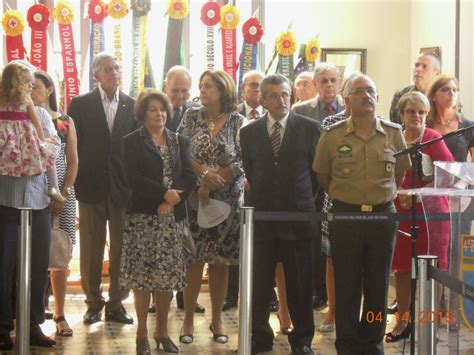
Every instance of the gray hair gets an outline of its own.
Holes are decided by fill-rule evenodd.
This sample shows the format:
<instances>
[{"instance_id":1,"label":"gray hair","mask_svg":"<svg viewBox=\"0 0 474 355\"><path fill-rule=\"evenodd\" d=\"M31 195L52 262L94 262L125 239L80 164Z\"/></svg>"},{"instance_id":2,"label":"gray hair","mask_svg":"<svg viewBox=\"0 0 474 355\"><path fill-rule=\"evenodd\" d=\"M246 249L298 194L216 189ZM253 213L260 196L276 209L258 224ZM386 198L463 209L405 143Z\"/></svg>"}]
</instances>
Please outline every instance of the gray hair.
<instances>
[{"instance_id":1,"label":"gray hair","mask_svg":"<svg viewBox=\"0 0 474 355\"><path fill-rule=\"evenodd\" d=\"M357 76L363 75L364 74L358 71L354 71L356 72L352 72L347 78L346 77L342 85L341 92L341 96L342 94L343 98L348 97L350 92L348 88L348 84L350 80Z\"/></svg>"},{"instance_id":2,"label":"gray hair","mask_svg":"<svg viewBox=\"0 0 474 355\"><path fill-rule=\"evenodd\" d=\"M100 53L95 56L92 66L92 70L94 75L97 73L102 71L103 67L103 63L108 60L113 60L119 62L118 58L114 55L109 53L103 52Z\"/></svg>"},{"instance_id":3,"label":"gray hair","mask_svg":"<svg viewBox=\"0 0 474 355\"><path fill-rule=\"evenodd\" d=\"M190 83L192 82L192 78L188 69L185 67L181 65L174 65L176 66L172 66L167 72L165 81L168 82L171 80L174 75L181 73L185 75L189 79Z\"/></svg>"},{"instance_id":4,"label":"gray hair","mask_svg":"<svg viewBox=\"0 0 474 355\"><path fill-rule=\"evenodd\" d=\"M333 64L326 62L322 62L316 66L313 73L313 80L316 81L317 77L328 71L335 71L337 74L337 67Z\"/></svg>"},{"instance_id":5,"label":"gray hair","mask_svg":"<svg viewBox=\"0 0 474 355\"><path fill-rule=\"evenodd\" d=\"M291 90L292 86L289 80L284 76L280 74L271 74L273 75L268 75L263 78L260 84L260 92L262 97L266 97L266 87L269 85L276 85L287 84L291 94Z\"/></svg>"},{"instance_id":6,"label":"gray hair","mask_svg":"<svg viewBox=\"0 0 474 355\"><path fill-rule=\"evenodd\" d=\"M442 66L441 58L435 53L433 52L426 52L418 54L418 57L425 56L430 58L434 61L435 67L435 68L441 72Z\"/></svg>"},{"instance_id":7,"label":"gray hair","mask_svg":"<svg viewBox=\"0 0 474 355\"><path fill-rule=\"evenodd\" d=\"M346 86L345 92L347 92L347 97L352 92L352 88L354 83L356 79L363 78L364 78L372 83L375 90L376 90L376 86L374 82L368 75L360 73L357 74L349 77L347 81Z\"/></svg>"},{"instance_id":8,"label":"gray hair","mask_svg":"<svg viewBox=\"0 0 474 355\"><path fill-rule=\"evenodd\" d=\"M242 78L242 82L244 82L251 76L255 75L259 75L262 80L265 76L266 75L262 72L258 70L252 70L245 73Z\"/></svg>"}]
</instances>

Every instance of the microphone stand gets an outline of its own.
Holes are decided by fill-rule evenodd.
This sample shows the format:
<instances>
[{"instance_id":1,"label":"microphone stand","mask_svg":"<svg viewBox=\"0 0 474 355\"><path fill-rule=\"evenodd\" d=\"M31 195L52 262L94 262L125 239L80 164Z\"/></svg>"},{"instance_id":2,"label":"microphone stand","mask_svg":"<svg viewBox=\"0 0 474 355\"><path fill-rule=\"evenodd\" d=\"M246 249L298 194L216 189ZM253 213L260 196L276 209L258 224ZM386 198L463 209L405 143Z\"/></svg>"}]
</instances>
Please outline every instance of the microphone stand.
<instances>
[{"instance_id":1,"label":"microphone stand","mask_svg":"<svg viewBox=\"0 0 474 355\"><path fill-rule=\"evenodd\" d=\"M410 340L410 354L415 355L415 299L416 295L417 265L416 245L418 233L418 229L416 225L416 204L417 196L413 193L411 196L411 222L412 220L411 231L411 300L409 312ZM422 159L421 150L437 142L453 136L459 136L470 130L474 129L474 125L464 128L462 128L426 142L424 143L417 142L412 146L394 154L394 158L401 155L409 155L412 162L412 178L411 185L412 189L416 189L416 181L420 172L421 160Z\"/></svg>"}]
</instances>

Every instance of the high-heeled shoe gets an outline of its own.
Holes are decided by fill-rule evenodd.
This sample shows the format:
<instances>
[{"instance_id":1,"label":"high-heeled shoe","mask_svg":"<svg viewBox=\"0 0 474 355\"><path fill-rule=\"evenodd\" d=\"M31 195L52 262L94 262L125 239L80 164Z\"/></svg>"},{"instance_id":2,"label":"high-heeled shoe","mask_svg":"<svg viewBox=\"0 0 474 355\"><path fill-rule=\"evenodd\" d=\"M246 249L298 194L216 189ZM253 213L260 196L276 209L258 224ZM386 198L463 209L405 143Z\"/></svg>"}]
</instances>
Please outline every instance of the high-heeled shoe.
<instances>
[{"instance_id":1,"label":"high-heeled shoe","mask_svg":"<svg viewBox=\"0 0 474 355\"><path fill-rule=\"evenodd\" d=\"M136 341L136 353L140 355L147 355L151 354L151 348L149 343L148 338L137 338Z\"/></svg>"},{"instance_id":2,"label":"high-heeled shoe","mask_svg":"<svg viewBox=\"0 0 474 355\"><path fill-rule=\"evenodd\" d=\"M411 329L411 328L410 324L407 324L407 325L403 331L401 333L397 334L393 332L390 332L386 334L386 336L385 341L388 343L396 342L400 340L405 339L410 337Z\"/></svg>"},{"instance_id":3,"label":"high-heeled shoe","mask_svg":"<svg viewBox=\"0 0 474 355\"><path fill-rule=\"evenodd\" d=\"M211 322L209 329L212 332L213 336L213 340L218 343L223 344L227 343L229 340L229 339L228 335L224 334L219 334L214 332L213 327Z\"/></svg>"},{"instance_id":4,"label":"high-heeled shoe","mask_svg":"<svg viewBox=\"0 0 474 355\"><path fill-rule=\"evenodd\" d=\"M193 328L191 333L187 334L182 334L183 330L183 328L181 328L179 339L180 342L184 344L191 344L193 341L193 334L194 328Z\"/></svg>"},{"instance_id":5,"label":"high-heeled shoe","mask_svg":"<svg viewBox=\"0 0 474 355\"><path fill-rule=\"evenodd\" d=\"M279 321L280 327L280 332L285 335L288 335L293 332L293 327L289 326L290 327L282 327L282 322L280 317L278 313L277 312L277 317Z\"/></svg>"},{"instance_id":6,"label":"high-heeled shoe","mask_svg":"<svg viewBox=\"0 0 474 355\"><path fill-rule=\"evenodd\" d=\"M70 337L73 335L73 331L70 327L64 316L59 316L61 317L53 318L53 319L56 324L56 335L66 337Z\"/></svg>"},{"instance_id":7,"label":"high-heeled shoe","mask_svg":"<svg viewBox=\"0 0 474 355\"><path fill-rule=\"evenodd\" d=\"M178 353L179 351L178 347L177 347L169 337L166 337L160 338L156 336L154 336L154 339L157 345L157 349L159 350L160 348L160 344L162 345L163 349L166 353Z\"/></svg>"}]
</instances>

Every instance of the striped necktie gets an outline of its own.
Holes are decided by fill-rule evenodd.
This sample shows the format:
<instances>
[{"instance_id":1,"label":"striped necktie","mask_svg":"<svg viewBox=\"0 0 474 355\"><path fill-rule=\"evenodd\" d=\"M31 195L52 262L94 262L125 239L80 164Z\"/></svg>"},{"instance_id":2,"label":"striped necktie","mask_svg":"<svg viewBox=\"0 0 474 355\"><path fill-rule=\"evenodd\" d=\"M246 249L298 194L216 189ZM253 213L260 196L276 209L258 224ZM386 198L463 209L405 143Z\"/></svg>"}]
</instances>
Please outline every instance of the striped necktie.
<instances>
[{"instance_id":1,"label":"striped necktie","mask_svg":"<svg viewBox=\"0 0 474 355\"><path fill-rule=\"evenodd\" d=\"M271 134L270 139L274 156L277 157L280 148L281 142L280 130L281 124L277 121L272 125L273 130Z\"/></svg>"},{"instance_id":2,"label":"striped necktie","mask_svg":"<svg viewBox=\"0 0 474 355\"><path fill-rule=\"evenodd\" d=\"M327 109L328 116L330 116L334 115L334 111L333 108L332 103L328 103L326 106L326 111Z\"/></svg>"}]
</instances>

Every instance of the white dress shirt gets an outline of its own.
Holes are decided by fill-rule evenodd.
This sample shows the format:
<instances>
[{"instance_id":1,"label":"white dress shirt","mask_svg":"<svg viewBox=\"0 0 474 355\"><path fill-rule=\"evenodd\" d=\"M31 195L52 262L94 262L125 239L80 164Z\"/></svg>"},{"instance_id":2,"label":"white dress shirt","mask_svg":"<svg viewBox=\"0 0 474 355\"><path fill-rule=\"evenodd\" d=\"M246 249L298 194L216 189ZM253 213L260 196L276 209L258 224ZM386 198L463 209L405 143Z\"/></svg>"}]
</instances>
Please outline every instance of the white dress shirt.
<instances>
[{"instance_id":1,"label":"white dress shirt","mask_svg":"<svg viewBox=\"0 0 474 355\"><path fill-rule=\"evenodd\" d=\"M109 130L110 133L112 133L115 117L118 108L119 98L119 89L115 92L111 100L109 100L107 95L105 91L101 88L100 83L98 86L100 93L101 99L106 117Z\"/></svg>"},{"instance_id":2,"label":"white dress shirt","mask_svg":"<svg viewBox=\"0 0 474 355\"><path fill-rule=\"evenodd\" d=\"M280 143L282 142L287 124L289 113L284 117L278 121L280 124ZM267 130L270 137L274 129L273 126L276 121L271 115L272 114L268 113L267 128Z\"/></svg>"}]
</instances>

